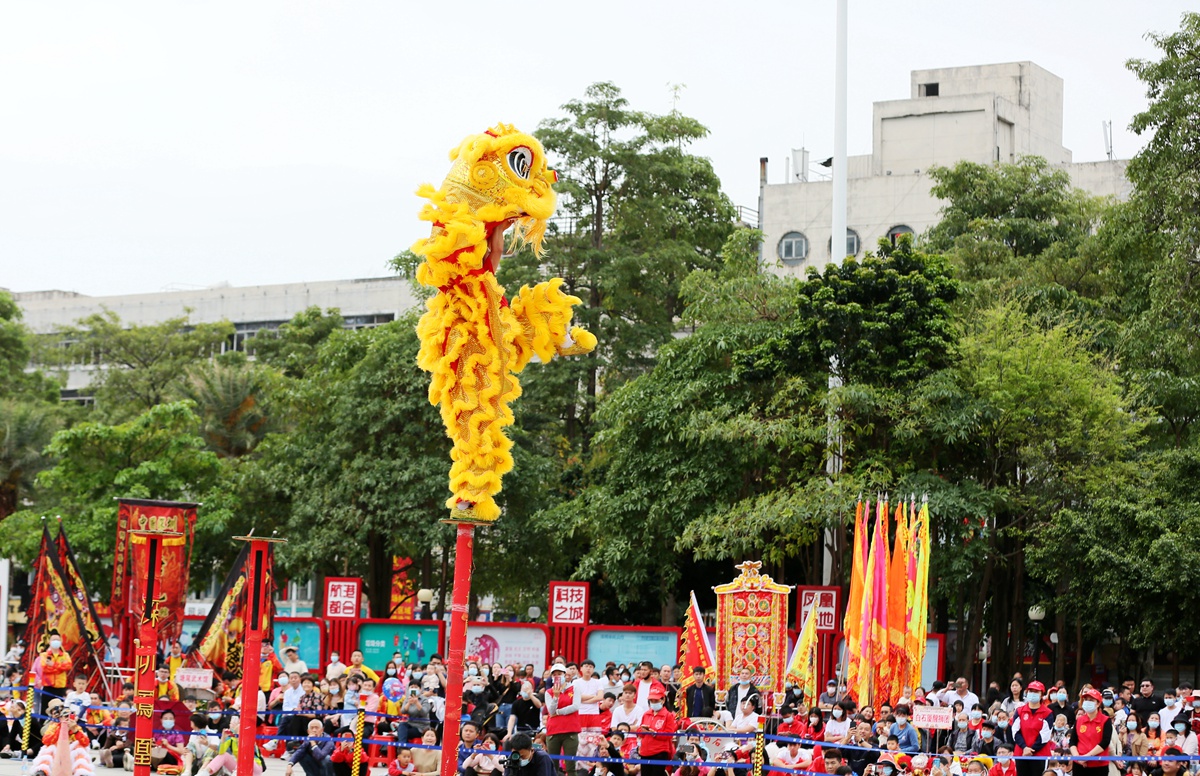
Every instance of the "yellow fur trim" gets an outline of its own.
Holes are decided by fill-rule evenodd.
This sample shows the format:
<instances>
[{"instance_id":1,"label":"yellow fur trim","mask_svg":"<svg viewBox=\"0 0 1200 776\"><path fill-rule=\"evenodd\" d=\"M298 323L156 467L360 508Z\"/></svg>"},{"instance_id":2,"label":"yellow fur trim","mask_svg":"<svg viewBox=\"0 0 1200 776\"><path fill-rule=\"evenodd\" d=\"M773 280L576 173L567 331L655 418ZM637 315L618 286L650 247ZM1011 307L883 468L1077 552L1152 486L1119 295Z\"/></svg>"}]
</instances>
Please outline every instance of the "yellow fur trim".
<instances>
[{"instance_id":1,"label":"yellow fur trim","mask_svg":"<svg viewBox=\"0 0 1200 776\"><path fill-rule=\"evenodd\" d=\"M560 291L561 278L522 288L510 307L503 304L504 291L490 272L479 272L488 253L488 227L514 218L515 239L540 254L547 220L554 212L553 173L547 169L544 151L536 139L501 123L487 133L468 137L449 154L454 164L440 189L424 184L417 193L428 200L419 217L434 224L429 237L412 246L426 260L418 267L418 282L439 289L418 324L420 368L431 373L429 399L439 410L452 443L448 506L452 515L475 522L493 522L501 513L493 498L501 489L501 476L512 469L511 441L502 433L514 421L510 405L522 392L516 376L534 355L546 362L555 355L586 353L596 346L596 337L578 327L570 328L573 306L581 301Z\"/></svg>"}]
</instances>

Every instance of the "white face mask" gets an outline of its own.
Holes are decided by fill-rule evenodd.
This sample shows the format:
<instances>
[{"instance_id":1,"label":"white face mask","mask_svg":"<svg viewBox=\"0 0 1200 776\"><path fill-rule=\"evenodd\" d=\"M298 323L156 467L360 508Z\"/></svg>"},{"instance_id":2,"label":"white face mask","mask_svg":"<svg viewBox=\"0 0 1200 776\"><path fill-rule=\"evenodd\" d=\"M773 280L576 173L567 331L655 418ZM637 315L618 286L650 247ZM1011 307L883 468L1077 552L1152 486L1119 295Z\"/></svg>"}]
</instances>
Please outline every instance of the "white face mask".
<instances>
[{"instance_id":1,"label":"white face mask","mask_svg":"<svg viewBox=\"0 0 1200 776\"><path fill-rule=\"evenodd\" d=\"M663 703L659 702L650 702L649 705L652 710L657 711L663 709Z\"/></svg>"},{"instance_id":2,"label":"white face mask","mask_svg":"<svg viewBox=\"0 0 1200 776\"><path fill-rule=\"evenodd\" d=\"M839 708L834 708L831 713L835 719L840 719L843 715L843 710Z\"/></svg>"},{"instance_id":3,"label":"white face mask","mask_svg":"<svg viewBox=\"0 0 1200 776\"><path fill-rule=\"evenodd\" d=\"M335 654L331 656L331 663L335 664L339 662L339 656Z\"/></svg>"},{"instance_id":4,"label":"white face mask","mask_svg":"<svg viewBox=\"0 0 1200 776\"><path fill-rule=\"evenodd\" d=\"M62 643L60 639L51 639L49 643L50 649L59 649L62 647Z\"/></svg>"}]
</instances>

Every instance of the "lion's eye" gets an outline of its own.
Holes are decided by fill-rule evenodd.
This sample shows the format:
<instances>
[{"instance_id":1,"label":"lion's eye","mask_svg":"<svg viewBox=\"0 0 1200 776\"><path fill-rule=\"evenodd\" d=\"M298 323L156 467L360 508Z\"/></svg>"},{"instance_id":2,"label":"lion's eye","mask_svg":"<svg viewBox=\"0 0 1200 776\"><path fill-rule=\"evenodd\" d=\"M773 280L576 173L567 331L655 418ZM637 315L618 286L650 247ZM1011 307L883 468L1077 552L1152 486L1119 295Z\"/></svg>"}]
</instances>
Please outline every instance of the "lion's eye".
<instances>
[{"instance_id":1,"label":"lion's eye","mask_svg":"<svg viewBox=\"0 0 1200 776\"><path fill-rule=\"evenodd\" d=\"M530 148L522 146L512 149L507 155L507 163L510 169L518 176L523 179L528 180L533 160L533 154Z\"/></svg>"}]
</instances>

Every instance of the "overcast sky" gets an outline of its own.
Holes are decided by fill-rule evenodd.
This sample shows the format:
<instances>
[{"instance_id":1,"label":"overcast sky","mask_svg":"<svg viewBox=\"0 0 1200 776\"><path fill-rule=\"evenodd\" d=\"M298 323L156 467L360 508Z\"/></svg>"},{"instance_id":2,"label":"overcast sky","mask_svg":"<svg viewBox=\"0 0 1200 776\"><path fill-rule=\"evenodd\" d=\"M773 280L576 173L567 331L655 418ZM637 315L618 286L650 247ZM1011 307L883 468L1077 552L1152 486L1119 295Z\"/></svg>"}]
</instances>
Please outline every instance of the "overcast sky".
<instances>
[{"instance_id":1,"label":"overcast sky","mask_svg":"<svg viewBox=\"0 0 1200 776\"><path fill-rule=\"evenodd\" d=\"M98 296L228 283L240 285L381 276L390 257L424 234L413 189L423 181L439 182L448 168L446 153L464 136L502 120L530 131L595 81L612 80L636 108L661 113L671 109L670 84L685 84L678 108L708 126L712 134L693 149L713 162L733 203L756 206L758 157L770 157L772 182L782 182L788 149L806 144L815 160L831 155L834 0L775 2L408 2L183 2L6 3L0 14L0 286L19 291L59 288ZM1141 144L1126 126L1145 105L1144 89L1124 67L1126 58L1157 56L1143 34L1178 29L1183 0L850 0L849 154L870 153L872 101L907 98L911 69L1031 60L1065 79L1065 143L1078 162L1104 158L1102 120L1113 120L1115 154L1127 159Z\"/></svg>"}]
</instances>

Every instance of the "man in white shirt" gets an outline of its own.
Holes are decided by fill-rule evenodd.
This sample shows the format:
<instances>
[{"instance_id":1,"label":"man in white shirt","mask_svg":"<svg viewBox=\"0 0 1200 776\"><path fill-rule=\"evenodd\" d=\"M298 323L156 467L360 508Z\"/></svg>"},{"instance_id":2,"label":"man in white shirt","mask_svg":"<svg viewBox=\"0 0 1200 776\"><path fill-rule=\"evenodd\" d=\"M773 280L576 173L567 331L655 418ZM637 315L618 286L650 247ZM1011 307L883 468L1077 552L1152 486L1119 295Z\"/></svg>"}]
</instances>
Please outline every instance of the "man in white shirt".
<instances>
[{"instance_id":1,"label":"man in white shirt","mask_svg":"<svg viewBox=\"0 0 1200 776\"><path fill-rule=\"evenodd\" d=\"M629 725L631 730L636 729L641 723L643 716L649 707L640 705L637 700L637 687L632 682L625 685L620 696L620 703L612 708L611 729L615 729L623 722Z\"/></svg>"},{"instance_id":2,"label":"man in white shirt","mask_svg":"<svg viewBox=\"0 0 1200 776\"><path fill-rule=\"evenodd\" d=\"M741 699L732 723L733 731L739 733L756 733L758 724L759 715L755 710L758 699L758 694L750 694ZM742 751L748 751L754 747L753 738L748 739L738 739Z\"/></svg>"},{"instance_id":3,"label":"man in white shirt","mask_svg":"<svg viewBox=\"0 0 1200 776\"><path fill-rule=\"evenodd\" d=\"M304 695L304 691L301 685L301 673L293 672L288 675L288 685L283 689L281 711L286 712L294 712L298 710L300 700ZM281 735L302 735L307 725L308 720L294 713L282 715L280 726ZM295 748L293 742L289 742L289 750Z\"/></svg>"},{"instance_id":4,"label":"man in white shirt","mask_svg":"<svg viewBox=\"0 0 1200 776\"><path fill-rule=\"evenodd\" d=\"M1163 697L1164 707L1158 711L1160 722L1160 730L1164 731L1171 728L1175 717L1178 715L1182 708L1178 701L1175 691L1168 688L1164 692Z\"/></svg>"},{"instance_id":5,"label":"man in white shirt","mask_svg":"<svg viewBox=\"0 0 1200 776\"><path fill-rule=\"evenodd\" d=\"M290 674L294 672L302 675L308 673L308 667L304 661L299 660L297 647L289 646L284 649L283 670Z\"/></svg>"},{"instance_id":6,"label":"man in white shirt","mask_svg":"<svg viewBox=\"0 0 1200 776\"><path fill-rule=\"evenodd\" d=\"M604 697L604 680L595 676L595 663L590 659L585 659L579 666L579 676L572 681L573 695L578 708L581 730L579 736L579 746L575 756L586 757L595 755L598 749L593 740L602 738L600 715L600 704ZM582 762L578 762L576 770L580 773L585 773Z\"/></svg>"},{"instance_id":7,"label":"man in white shirt","mask_svg":"<svg viewBox=\"0 0 1200 776\"><path fill-rule=\"evenodd\" d=\"M586 659L579 665L580 676L573 680L574 696L579 706L579 712L583 726L588 727L588 716L599 714L599 703L603 699L604 681L594 675L595 665L592 660Z\"/></svg>"},{"instance_id":8,"label":"man in white shirt","mask_svg":"<svg viewBox=\"0 0 1200 776\"><path fill-rule=\"evenodd\" d=\"M962 677L958 677L955 682L954 691L949 694L949 702L945 705L952 705L955 700L962 701L964 710L971 710L975 704L979 704L979 699L977 695L969 690L969 686L967 680Z\"/></svg>"}]
</instances>

